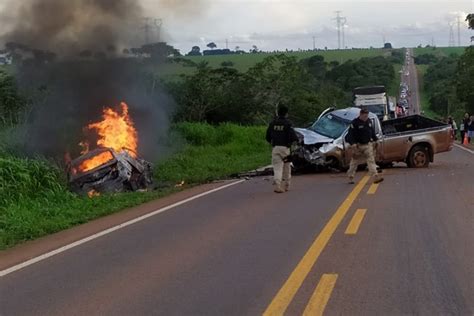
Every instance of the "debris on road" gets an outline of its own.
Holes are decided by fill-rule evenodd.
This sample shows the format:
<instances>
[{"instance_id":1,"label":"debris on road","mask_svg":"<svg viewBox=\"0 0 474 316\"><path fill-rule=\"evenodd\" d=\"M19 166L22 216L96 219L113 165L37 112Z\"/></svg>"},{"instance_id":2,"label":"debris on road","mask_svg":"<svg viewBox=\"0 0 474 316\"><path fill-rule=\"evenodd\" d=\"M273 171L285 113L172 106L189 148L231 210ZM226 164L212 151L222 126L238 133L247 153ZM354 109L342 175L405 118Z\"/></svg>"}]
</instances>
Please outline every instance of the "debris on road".
<instances>
[{"instance_id":1,"label":"debris on road","mask_svg":"<svg viewBox=\"0 0 474 316\"><path fill-rule=\"evenodd\" d=\"M273 174L273 169L271 166L267 166L258 169L242 173L232 175L233 178L248 178L264 176L269 176Z\"/></svg>"}]
</instances>

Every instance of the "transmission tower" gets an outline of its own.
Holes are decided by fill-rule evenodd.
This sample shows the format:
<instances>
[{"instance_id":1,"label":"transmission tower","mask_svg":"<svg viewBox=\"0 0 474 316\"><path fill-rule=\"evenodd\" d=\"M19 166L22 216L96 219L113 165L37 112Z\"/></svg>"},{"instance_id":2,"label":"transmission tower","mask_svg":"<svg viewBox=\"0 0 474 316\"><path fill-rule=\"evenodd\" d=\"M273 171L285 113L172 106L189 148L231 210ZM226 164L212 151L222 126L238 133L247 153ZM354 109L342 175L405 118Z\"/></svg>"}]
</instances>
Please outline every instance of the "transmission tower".
<instances>
[{"instance_id":1,"label":"transmission tower","mask_svg":"<svg viewBox=\"0 0 474 316\"><path fill-rule=\"evenodd\" d=\"M145 17L144 20L144 25L142 28L144 31L145 40L145 44L150 44L151 35L153 30L156 30L156 32L158 40L161 40L161 33L162 23L163 23L161 19L153 18L149 17Z\"/></svg>"},{"instance_id":2,"label":"transmission tower","mask_svg":"<svg viewBox=\"0 0 474 316\"><path fill-rule=\"evenodd\" d=\"M344 32L343 27L347 21L347 19L346 18L341 16L342 11L335 11L336 15L336 18L332 19L336 21L338 36L338 49L341 49L341 27L342 29L342 35L344 38ZM345 41L345 39L342 40Z\"/></svg>"},{"instance_id":3,"label":"transmission tower","mask_svg":"<svg viewBox=\"0 0 474 316\"><path fill-rule=\"evenodd\" d=\"M455 45L454 30L453 23L450 22L449 25L450 30L449 37L449 47L454 47Z\"/></svg>"}]
</instances>

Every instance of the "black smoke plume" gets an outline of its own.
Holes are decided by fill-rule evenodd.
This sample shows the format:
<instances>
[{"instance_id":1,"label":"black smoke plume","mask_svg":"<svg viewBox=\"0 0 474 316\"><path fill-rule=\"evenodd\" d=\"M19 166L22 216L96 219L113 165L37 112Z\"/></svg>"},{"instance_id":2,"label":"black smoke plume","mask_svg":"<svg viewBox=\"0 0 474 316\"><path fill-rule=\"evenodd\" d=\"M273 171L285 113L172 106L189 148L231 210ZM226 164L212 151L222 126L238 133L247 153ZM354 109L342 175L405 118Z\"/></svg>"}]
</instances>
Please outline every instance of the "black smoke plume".
<instances>
[{"instance_id":1,"label":"black smoke plume","mask_svg":"<svg viewBox=\"0 0 474 316\"><path fill-rule=\"evenodd\" d=\"M8 10L14 18L9 19L8 31L2 39L8 48L23 56L23 62L18 67L17 77L20 87L27 98L31 109L26 118L26 123L15 132L16 147L30 154L40 154L56 158L61 157L67 152L74 156L78 155L81 148L77 145L84 137L83 129L87 124L100 120L103 107L117 107L124 100L129 106L131 115L139 134L139 153L149 159L155 159L162 150L159 143L167 133L172 102L160 89L155 73L159 67L133 58L119 57L124 48L142 44L136 41L143 12L137 0L29 0L27 1L12 1Z\"/></svg>"}]
</instances>

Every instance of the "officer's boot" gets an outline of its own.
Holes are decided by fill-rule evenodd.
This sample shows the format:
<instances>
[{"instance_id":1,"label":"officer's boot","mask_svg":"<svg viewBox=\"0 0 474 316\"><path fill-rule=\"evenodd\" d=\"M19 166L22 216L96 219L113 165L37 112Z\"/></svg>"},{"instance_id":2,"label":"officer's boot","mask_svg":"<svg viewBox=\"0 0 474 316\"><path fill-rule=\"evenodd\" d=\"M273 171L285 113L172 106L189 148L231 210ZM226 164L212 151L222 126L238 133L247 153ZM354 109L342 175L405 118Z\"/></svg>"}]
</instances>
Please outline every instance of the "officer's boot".
<instances>
[{"instance_id":1,"label":"officer's boot","mask_svg":"<svg viewBox=\"0 0 474 316\"><path fill-rule=\"evenodd\" d=\"M274 186L274 192L277 193L283 193L286 191L282 188L282 184L281 181L275 181Z\"/></svg>"}]
</instances>

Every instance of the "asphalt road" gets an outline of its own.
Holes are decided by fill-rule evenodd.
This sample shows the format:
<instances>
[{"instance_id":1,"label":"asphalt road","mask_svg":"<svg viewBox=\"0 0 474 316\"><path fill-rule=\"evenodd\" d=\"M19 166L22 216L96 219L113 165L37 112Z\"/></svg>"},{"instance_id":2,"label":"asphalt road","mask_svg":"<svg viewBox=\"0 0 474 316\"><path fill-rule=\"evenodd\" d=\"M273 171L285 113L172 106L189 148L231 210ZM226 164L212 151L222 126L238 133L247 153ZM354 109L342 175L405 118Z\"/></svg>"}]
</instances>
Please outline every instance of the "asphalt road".
<instances>
[{"instance_id":1,"label":"asphalt road","mask_svg":"<svg viewBox=\"0 0 474 316\"><path fill-rule=\"evenodd\" d=\"M408 99L410 107L408 113L410 115L416 114L420 114L421 110L420 97L419 92L419 88L418 75L415 63L414 62L414 53L412 48L408 49L407 48L408 56L405 61L405 64L403 68L403 72L401 74L401 82L407 83L409 88L410 92ZM408 75L405 74L408 72Z\"/></svg>"},{"instance_id":2,"label":"asphalt road","mask_svg":"<svg viewBox=\"0 0 474 316\"><path fill-rule=\"evenodd\" d=\"M451 152L437 155L435 163L428 169L408 169L401 165L385 171L386 180L377 188L370 185L363 173L358 173L359 185L347 185L344 174L318 174L295 177L293 191L278 196L271 191L271 182L264 178L256 178L197 199L4 276L0 278L0 315L244 315L277 314L285 310L287 315L316 314L325 309L326 315L472 315L474 311L474 205L474 155L457 147ZM359 216L360 226L352 225L352 235L344 233L355 215Z\"/></svg>"}]
</instances>

